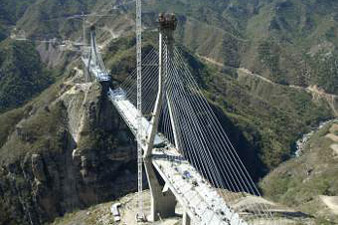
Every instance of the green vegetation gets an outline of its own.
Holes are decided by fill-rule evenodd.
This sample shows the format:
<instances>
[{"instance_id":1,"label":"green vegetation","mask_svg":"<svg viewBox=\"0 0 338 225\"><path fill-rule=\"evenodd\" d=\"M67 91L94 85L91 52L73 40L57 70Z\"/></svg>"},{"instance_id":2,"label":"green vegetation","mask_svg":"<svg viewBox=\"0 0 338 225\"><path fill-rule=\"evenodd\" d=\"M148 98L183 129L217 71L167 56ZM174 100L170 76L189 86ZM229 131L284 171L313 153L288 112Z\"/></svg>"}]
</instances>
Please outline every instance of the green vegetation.
<instances>
[{"instance_id":1,"label":"green vegetation","mask_svg":"<svg viewBox=\"0 0 338 225\"><path fill-rule=\"evenodd\" d=\"M338 222L338 217L333 215L329 208L324 204L320 196L338 196L338 183L337 156L330 146L334 142L327 137L326 137L333 123L331 123L316 133L310 140L302 154L299 158L293 159L283 164L266 177L262 182L261 185L265 195L273 200L298 209L316 216L318 220L324 222L318 224L334 224ZM315 204L321 207L314 207ZM331 223L326 220L331 219Z\"/></svg>"},{"instance_id":2,"label":"green vegetation","mask_svg":"<svg viewBox=\"0 0 338 225\"><path fill-rule=\"evenodd\" d=\"M320 121L330 118L331 112L327 104L323 101L313 103L311 95L302 90L292 89L286 86L272 84L259 79L255 79L239 71L239 78L236 80L228 77L221 73L214 73L210 75L207 89L210 93L209 98L224 110L224 112L238 128L242 131L256 153L267 168L272 169L290 157L292 153L291 149L292 145L298 138L300 133L304 132Z\"/></svg>"},{"instance_id":3,"label":"green vegetation","mask_svg":"<svg viewBox=\"0 0 338 225\"><path fill-rule=\"evenodd\" d=\"M265 76L276 82L283 84L291 84L303 86L318 85L328 92L338 94L337 85L337 66L335 62L337 57L335 51L337 44L337 18L331 19L329 15L333 15L338 7L338 3L330 1L312 1L286 0L284 1L273 1L267 2L261 1L259 11L248 23L247 35L250 40L249 48L250 56L243 61L243 65L256 72ZM268 15L263 21L262 15ZM262 30L256 28L262 26Z\"/></svg>"},{"instance_id":4,"label":"green vegetation","mask_svg":"<svg viewBox=\"0 0 338 225\"><path fill-rule=\"evenodd\" d=\"M223 0L206 1L200 0L177 0L171 1L161 0L160 2L152 1L144 3L144 10L148 12L144 16L144 22L147 27L155 28L155 15L161 11L172 11L178 14L180 22L177 33L178 42L183 44L196 54L212 59L229 67L245 67L274 81L281 84L291 84L303 86L318 85L328 92L338 94L337 86L336 59L335 49L338 45L337 32L338 21L335 15L338 8L338 3L333 1L311 1L289 0L281 1L277 0L267 1L263 0L253 1ZM111 1L104 0L96 1L87 0L83 1L74 0L68 1L39 1L35 2L32 0L27 12L18 22L17 27L26 31L28 35L41 38L62 37L78 38L81 34L81 20L65 20L67 16L90 11L102 11L101 8L111 8ZM111 19L97 18L95 20L99 26L112 22L120 23L121 15L119 11L109 12ZM133 11L126 7L125 13L131 18L135 17Z\"/></svg>"},{"instance_id":5,"label":"green vegetation","mask_svg":"<svg viewBox=\"0 0 338 225\"><path fill-rule=\"evenodd\" d=\"M10 133L13 132L14 129L16 124L22 119L24 113L23 112L24 110L20 108L21 109L16 109L8 112L1 115L0 120L0 125L1 123L0 130L0 148L5 144Z\"/></svg>"},{"instance_id":6,"label":"green vegetation","mask_svg":"<svg viewBox=\"0 0 338 225\"><path fill-rule=\"evenodd\" d=\"M177 43L184 46L185 56L201 86L212 103L221 110L230 120L223 118L225 127L232 127L226 130L236 136L240 134L241 138L237 147L241 150L251 148L262 164L259 174L261 176L290 157L294 141L304 132L319 121L330 118L332 114L327 104L322 101L313 102L312 96L301 90L295 90L283 85L291 84L306 86L316 84L332 93L337 93L337 74L334 68L336 52L329 54L335 45L336 22L325 16L338 7L336 3L328 2L320 3L320 7L311 7L318 2L303 2L295 0L275 1L258 1L216 0L211 2L199 0L177 0L170 2L164 0L159 4L151 1L143 6L150 12L167 11L175 11L178 15L180 22L177 33ZM25 14L19 13L17 17L23 16L18 22L17 27L36 37L78 37L81 33L79 21L68 21L63 17L93 10L98 11L111 5L110 1L46 1L30 2L29 7L17 5L20 11L27 9ZM4 70L14 73L3 77L0 83L0 97L2 110L20 105L50 84L52 80L38 61L31 50L28 54L21 49L32 50L33 46L23 48L21 43L15 43L8 46L5 51L13 52L14 57L1 59L5 62L15 60L16 54L28 56L15 61L30 63L22 65L23 69L14 68L12 63L2 63ZM112 41L104 60L117 80L123 80L135 64L135 40L131 35ZM238 67L245 67L282 85L274 85L239 75L235 72ZM156 33L145 32L144 52L156 43ZM221 68L206 66L196 59L198 55L225 65ZM97 25L103 27L118 20L121 15L117 12L111 20L101 18L97 20ZM156 27L154 21L156 13L148 13L144 15L144 23L150 28ZM125 12L127 17L133 17L133 12L126 8ZM27 75L27 70L33 72Z\"/></svg>"},{"instance_id":7,"label":"green vegetation","mask_svg":"<svg viewBox=\"0 0 338 225\"><path fill-rule=\"evenodd\" d=\"M4 38L5 40L8 34L5 29L4 26L3 27L0 23L0 42L4 40Z\"/></svg>"},{"instance_id":8,"label":"green vegetation","mask_svg":"<svg viewBox=\"0 0 338 225\"><path fill-rule=\"evenodd\" d=\"M320 121L325 120L331 117L331 110L325 101L321 101L313 102L312 96L303 90L291 88L287 86L269 83L258 79L254 79L248 75L231 68L225 68L221 71L217 68L203 63L188 49L183 46L182 50L185 59L199 84L204 90L206 96L215 107L221 110L220 119L227 133L229 134L240 154L243 158L252 175L256 178L264 176L268 171L276 167L282 162L290 158L292 154L292 145L299 138L300 134L307 131L311 126L315 126ZM106 54L105 59L106 64L110 69L115 79L122 80L131 72L135 64L135 57L133 57L135 52L135 41L131 35L129 37L118 39L112 42L108 49L109 54ZM150 47L155 45L156 35L149 33L145 33L146 36L144 46L144 53L146 53Z\"/></svg>"},{"instance_id":9,"label":"green vegetation","mask_svg":"<svg viewBox=\"0 0 338 225\"><path fill-rule=\"evenodd\" d=\"M2 0L0 3L0 42L8 37L10 32L10 27L8 27L16 24L17 20L21 18L25 11L30 5L36 1L37 0L24 0L26 1L18 0Z\"/></svg>"},{"instance_id":10,"label":"green vegetation","mask_svg":"<svg viewBox=\"0 0 338 225\"><path fill-rule=\"evenodd\" d=\"M326 90L331 93L338 93L338 61L337 59L338 55L338 51L330 52L330 55L326 52L321 51L315 58L310 61L312 65L314 65L316 74L321 74L321 76L318 76L314 79L316 79L315 83L322 87Z\"/></svg>"},{"instance_id":11,"label":"green vegetation","mask_svg":"<svg viewBox=\"0 0 338 225\"><path fill-rule=\"evenodd\" d=\"M18 0L2 0L0 4L0 21L5 22L7 23L5 24L15 24L16 21L23 15L25 11L30 5L36 1L37 0L24 0L26 1Z\"/></svg>"},{"instance_id":12,"label":"green vegetation","mask_svg":"<svg viewBox=\"0 0 338 225\"><path fill-rule=\"evenodd\" d=\"M291 157L293 144L301 135L322 120L330 119L333 113L325 100L314 100L312 96L303 89L288 87L294 85L303 87L317 85L330 93L338 94L337 48L338 44L338 2L326 0L301 1L297 0L262 0L252 1L230 0L176 0L172 1L162 0L160 1L148 1L145 6L144 24L151 30L156 27L154 22L158 11L175 11L178 15L180 23L177 32L176 42L182 47L185 57L204 92L217 111L223 125L254 177L258 179ZM49 108L49 102L56 98L59 86L54 86L22 108L9 111L0 115L0 148L6 143L1 153L7 156L6 160L14 161L28 152L41 151L59 151L69 135L65 127L64 108L61 103ZM80 20L68 20L64 18L82 12L99 11L111 7L111 1L106 0L94 1L90 0L48 1L18 1L7 0L0 4L0 42L9 35L9 25L17 24L17 30L24 29L27 35L38 39L55 38L78 40L82 32ZM16 42L5 40L0 45L0 113L9 110L25 103L41 92L54 81L53 76L42 64L33 44L25 42ZM278 201L295 206L314 202L311 196L320 194L327 195L338 195L337 189L338 185L332 178L338 178L334 169L327 171L322 177L314 177L310 182L305 181L304 162L300 167L297 162L292 161L285 164L288 169L275 176L275 172L261 184L266 195ZM127 32L126 36L112 41L103 59L116 80L123 80L135 65L135 38ZM79 147L90 146L95 149L112 149L125 143L115 139L115 132L108 136L97 126L91 135L84 134ZM88 22L97 22L97 26L118 32L122 22L133 24L134 10L126 6L121 12L107 12L113 17L105 18L91 18ZM144 32L144 54L156 43L156 32ZM333 163L323 159L324 155L331 160L328 156L329 142L325 141L316 147L323 150L316 158L321 161L312 164ZM241 67L246 68L276 83L274 84L236 70ZM29 115L32 119L22 122L24 129L17 129L16 124ZM7 138L13 131L18 132L19 138L14 141ZM107 34L98 29L98 37L103 39ZM304 209L311 213L309 206L305 204ZM326 220L319 218L320 223L325 224Z\"/></svg>"},{"instance_id":13,"label":"green vegetation","mask_svg":"<svg viewBox=\"0 0 338 225\"><path fill-rule=\"evenodd\" d=\"M50 72L46 70L41 61L38 53L31 43L23 42L5 41L0 44L0 112L10 108L17 107L36 94L40 92L45 88L50 85L53 80Z\"/></svg>"},{"instance_id":14,"label":"green vegetation","mask_svg":"<svg viewBox=\"0 0 338 225\"><path fill-rule=\"evenodd\" d=\"M52 152L61 151L66 148L68 137L66 127L66 121L64 117L65 114L64 107L60 102L51 108L46 107L42 110L40 110L34 114L29 121L25 121L21 122L19 127L15 126L8 129L6 133L10 133L15 128L17 137L6 141L6 146L0 149L1 154L6 155L6 157L0 159L2 163L6 162L7 163L14 162L23 155L30 153L30 154L43 151L48 152ZM14 113L12 111L1 116L0 120L10 118L8 114ZM34 109L28 107L29 111L34 111ZM47 138L53 135L53 138ZM15 125L14 120L12 125Z\"/></svg>"}]
</instances>

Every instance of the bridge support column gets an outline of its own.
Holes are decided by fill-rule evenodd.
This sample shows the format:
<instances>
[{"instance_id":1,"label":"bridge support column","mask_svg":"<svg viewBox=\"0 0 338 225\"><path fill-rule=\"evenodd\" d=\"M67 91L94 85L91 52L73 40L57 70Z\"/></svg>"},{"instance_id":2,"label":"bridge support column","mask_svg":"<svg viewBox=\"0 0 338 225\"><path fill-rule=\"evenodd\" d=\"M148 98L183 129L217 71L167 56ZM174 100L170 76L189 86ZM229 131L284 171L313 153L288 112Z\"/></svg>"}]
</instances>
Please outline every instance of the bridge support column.
<instances>
[{"instance_id":1,"label":"bridge support column","mask_svg":"<svg viewBox=\"0 0 338 225\"><path fill-rule=\"evenodd\" d=\"M185 210L183 214L182 225L191 225L191 219Z\"/></svg>"},{"instance_id":2,"label":"bridge support column","mask_svg":"<svg viewBox=\"0 0 338 225\"><path fill-rule=\"evenodd\" d=\"M144 163L148 181L151 194L151 208L149 217L147 219L148 221L153 222L159 220L160 218L164 218L171 217L175 215L175 208L177 203L176 199L174 195L170 189L164 191L164 185L161 184L156 174L154 166L152 165L151 158L144 159Z\"/></svg>"},{"instance_id":3,"label":"bridge support column","mask_svg":"<svg viewBox=\"0 0 338 225\"><path fill-rule=\"evenodd\" d=\"M172 192L169 188L164 188L166 180L161 183L160 177L156 172L151 160L153 147L156 133L157 133L163 98L164 73L163 69L163 51L168 49L162 49L166 46L165 43L171 46L173 39L172 34L176 27L177 23L176 18L172 15L166 19L162 14L159 19L160 26L159 39L159 70L158 91L156 100L150 124L151 124L151 128L146 138L147 145L143 154L144 162L146 173L151 195L151 211L149 216L148 221L155 221L161 218L171 217L175 215L176 199Z\"/></svg>"}]
</instances>

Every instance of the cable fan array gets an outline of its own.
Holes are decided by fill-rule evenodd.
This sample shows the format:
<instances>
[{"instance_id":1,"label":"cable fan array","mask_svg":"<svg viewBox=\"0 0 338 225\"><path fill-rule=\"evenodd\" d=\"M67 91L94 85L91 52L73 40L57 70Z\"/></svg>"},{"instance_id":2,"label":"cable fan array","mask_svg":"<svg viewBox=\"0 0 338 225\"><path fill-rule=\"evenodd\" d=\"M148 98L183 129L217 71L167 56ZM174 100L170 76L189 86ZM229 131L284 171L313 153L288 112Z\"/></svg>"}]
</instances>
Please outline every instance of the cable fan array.
<instances>
[{"instance_id":1,"label":"cable fan array","mask_svg":"<svg viewBox=\"0 0 338 225\"><path fill-rule=\"evenodd\" d=\"M247 222L252 221L253 225L261 220L268 220L269 224L273 224L273 218L268 206L260 196L259 192L224 130L212 108L203 94L182 55L182 50L175 46L171 47L164 43L163 48L163 101L158 132L162 133L199 172L218 192L225 200L233 210L240 214ZM143 57L142 74L142 113L149 121L154 107L159 86L158 82L159 70L158 65L159 57L156 49L152 49ZM127 98L136 106L136 70L130 74L130 75L120 86L125 92ZM256 199L256 201L245 201L245 204L240 204L238 200L247 198ZM148 131L148 126L144 130Z\"/></svg>"}]
</instances>

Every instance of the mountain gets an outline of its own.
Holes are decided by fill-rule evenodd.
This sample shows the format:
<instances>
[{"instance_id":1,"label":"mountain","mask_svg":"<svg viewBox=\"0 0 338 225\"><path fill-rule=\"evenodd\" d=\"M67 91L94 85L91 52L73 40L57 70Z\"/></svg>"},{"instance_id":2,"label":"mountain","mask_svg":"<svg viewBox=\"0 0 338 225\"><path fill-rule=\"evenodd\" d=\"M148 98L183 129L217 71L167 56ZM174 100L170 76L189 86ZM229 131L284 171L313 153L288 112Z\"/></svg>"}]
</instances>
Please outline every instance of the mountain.
<instances>
[{"instance_id":1,"label":"mountain","mask_svg":"<svg viewBox=\"0 0 338 225\"><path fill-rule=\"evenodd\" d=\"M10 31L10 27L15 25L18 19L19 20L26 10L31 4L35 2L35 0L19 1L21 0L2 0L0 3L0 41L4 39L8 36L9 36Z\"/></svg>"},{"instance_id":2,"label":"mountain","mask_svg":"<svg viewBox=\"0 0 338 225\"><path fill-rule=\"evenodd\" d=\"M132 136L128 128L122 122L113 106L101 92L101 86L97 83L84 83L81 71L72 69L70 79L61 80L47 89L38 97L23 107L5 113L0 116L0 123L6 125L0 127L0 154L5 157L0 157L0 224L42 224L68 212L122 196L136 189L136 153Z\"/></svg>"},{"instance_id":3,"label":"mountain","mask_svg":"<svg viewBox=\"0 0 338 225\"><path fill-rule=\"evenodd\" d=\"M335 27L334 21L321 15L334 15L337 3L328 1L324 3L315 1L307 2L298 0L274 1L234 1L194 1L190 0L160 1L144 1L144 25L151 33L156 27L155 19L159 11L175 11L180 19L176 38L178 43L186 47L191 54L208 64L209 74L204 76L207 90L211 92L210 96L219 96L219 102L215 102L227 115L235 126L244 128L244 132L254 152L259 152L264 169L258 173L263 174L291 156L293 144L301 134L320 121L327 119L337 114L336 78L335 67L335 42L325 33L331 27ZM35 38L46 39L54 37L65 39L81 40L82 28L82 21L78 19L66 19L73 15L79 15L84 11L87 15L91 10L100 15L108 15L109 17L88 16L86 24L97 24L99 40L106 46L109 41L121 36L127 36L132 33L134 24L134 5L127 1L116 1L117 9L112 7L111 1L54 1L39 1L32 5L18 22L17 29L25 30L28 36ZM271 83L281 88L275 93L261 91L252 93L258 81L262 89L271 89ZM240 94L229 94L224 100L225 92L216 90L225 89L224 83L229 83L229 89L236 89ZM253 82L250 76L243 76L242 70L260 76L252 76L255 81L257 77L267 78ZM241 95L252 104L245 104L237 101ZM308 91L307 87L313 87L324 95ZM258 107L263 104L267 106L263 109ZM221 87L219 84L220 78L223 83ZM308 30L306 24L312 24ZM272 99L269 93L277 99ZM296 90L293 86L300 87ZM320 4L319 8L314 6Z\"/></svg>"},{"instance_id":4,"label":"mountain","mask_svg":"<svg viewBox=\"0 0 338 225\"><path fill-rule=\"evenodd\" d=\"M12 30L15 30L16 22L22 17L26 11L36 0L19 1L21 0L4 0L0 2L0 112L20 106L47 87L53 82L53 78L52 71L48 71L42 62L34 44L29 42L21 42L8 39Z\"/></svg>"},{"instance_id":5,"label":"mountain","mask_svg":"<svg viewBox=\"0 0 338 225\"><path fill-rule=\"evenodd\" d=\"M40 55L32 43L11 41L11 40L0 42L0 112L9 108L13 108L19 106L27 100L28 100L35 95L51 84L53 80L52 72L48 71L40 59Z\"/></svg>"},{"instance_id":6,"label":"mountain","mask_svg":"<svg viewBox=\"0 0 338 225\"><path fill-rule=\"evenodd\" d=\"M318 85L326 91L330 93L337 94L338 80L336 61L337 53L337 13L338 4L334 1L307 1L288 0L284 1L273 1L259 5L259 10L258 14L253 16L248 23L246 34L250 40L248 51L244 52L248 56L243 62L243 66L258 72L266 77L278 82L303 86Z\"/></svg>"},{"instance_id":7,"label":"mountain","mask_svg":"<svg viewBox=\"0 0 338 225\"><path fill-rule=\"evenodd\" d=\"M337 202L338 190L337 178L338 142L338 120L331 121L321 128L313 133L300 152L300 156L281 165L262 180L262 187L265 193L269 198L300 210L304 212L326 218L317 224L338 224L337 210L338 200Z\"/></svg>"},{"instance_id":8,"label":"mountain","mask_svg":"<svg viewBox=\"0 0 338 225\"><path fill-rule=\"evenodd\" d=\"M161 0L157 1L149 0L144 3L144 23L155 28L155 15L161 11L174 11L180 16L180 24L177 38L198 55L211 59L228 67L243 67L255 72L277 83L303 86L318 85L328 92L334 94L338 94L336 68L335 64L337 41L337 13L338 3L329 0L321 1L281 0L262 0L248 1L244 0L208 1L177 0L171 1ZM78 37L81 33L81 19L70 19L69 16L78 15L83 12L88 13L92 10L100 15L110 14L110 18L100 18L92 16L87 19L89 23L94 22L101 23L106 27L110 27L123 17L126 23L133 19L133 4L127 1L119 1L113 2L104 0L98 1L39 1L29 7L17 24L17 29L24 29L28 36L44 38L53 38ZM112 4L120 4L119 10L113 9ZM107 20L115 21L108 25ZM151 21L149 15L153 16Z\"/></svg>"},{"instance_id":9,"label":"mountain","mask_svg":"<svg viewBox=\"0 0 338 225\"><path fill-rule=\"evenodd\" d=\"M116 117L116 112L100 97L99 88L93 84L89 87L81 85L81 80L71 79L79 74L79 53L60 50L58 44L65 40L76 42L82 41L82 21L79 16L83 12L88 15L85 21L87 29L92 24L96 25L99 43L106 65L115 79L122 80L132 71L135 64L134 3L129 1L87 0L34 0L28 1L9 1L1 3L0 38L5 39L0 44L0 99L7 104L0 105L6 112L0 115L0 152L7 156L1 159L0 191L5 194L0 205L6 219L20 223L30 217L40 224L66 212L118 197L117 193L130 192L136 180L134 172L128 163L134 159L131 150L116 164L123 149L132 147L134 143L127 138L129 134ZM252 176L257 181L294 156L294 144L303 134L309 131L321 121L338 116L338 99L336 61L337 2L328 0L250 0L146 0L143 5L144 39L144 53L151 46L156 46L156 18L160 11L175 11L179 19L179 25L176 34L176 43L181 48L185 58ZM11 41L8 36L17 37L22 34L35 43ZM130 181L115 175L120 168L127 174L133 174ZM80 125L77 115L83 115L91 124ZM263 184L262 189L269 197L273 197L270 191ZM57 42L49 44L38 42L55 38ZM74 159L71 155L79 147L79 156ZM72 183L67 175L68 170L76 179ZM114 178L125 184L114 186ZM56 211L49 211L51 204L58 206ZM102 122L104 117L111 119L106 126ZM53 70L61 71L62 76L55 76ZM100 192L110 189L107 195L102 196ZM111 171L103 171L105 166L112 167ZM85 173L91 174L88 183ZM120 129L124 130L120 135L115 133ZM276 196L275 201L284 201ZM110 181L105 181L104 177L110 177ZM51 190L57 194L52 198ZM49 167L51 160L56 163ZM82 127L80 132L75 127ZM50 188L56 184L55 190Z\"/></svg>"}]
</instances>

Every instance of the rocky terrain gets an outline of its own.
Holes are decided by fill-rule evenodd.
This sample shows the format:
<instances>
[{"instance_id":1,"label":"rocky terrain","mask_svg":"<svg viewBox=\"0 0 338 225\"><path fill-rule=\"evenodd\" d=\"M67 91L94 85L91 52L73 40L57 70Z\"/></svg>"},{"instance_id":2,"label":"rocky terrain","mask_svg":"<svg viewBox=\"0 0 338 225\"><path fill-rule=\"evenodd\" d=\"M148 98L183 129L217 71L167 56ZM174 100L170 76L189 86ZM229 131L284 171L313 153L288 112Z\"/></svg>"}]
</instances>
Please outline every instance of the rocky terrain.
<instances>
[{"instance_id":1,"label":"rocky terrain","mask_svg":"<svg viewBox=\"0 0 338 225\"><path fill-rule=\"evenodd\" d=\"M121 214L121 220L118 224L137 224L134 216L137 212L137 194L133 193L115 201L93 206L87 209L67 214L62 218L58 218L52 223L49 225L94 225L98 224L107 225L117 224L116 223L110 209L113 204L120 203L119 211ZM286 225L298 225L302 224L307 225L313 225L315 224L314 220L306 215L274 203L254 197L247 197L238 201L234 207L240 208L241 207L244 211L249 209L242 206L246 205L250 205L253 207L262 204L267 204L269 209L276 214L280 214L280 216L276 216L274 220L264 220L256 221L255 225L267 225L271 224ZM144 225L154 225L158 224L165 225L177 225L181 224L182 214L182 209L180 205L177 205L176 210L176 217L165 219L164 218L157 222L151 223L148 222L140 223ZM150 195L149 191L144 191L145 207L146 211L150 210Z\"/></svg>"},{"instance_id":2,"label":"rocky terrain","mask_svg":"<svg viewBox=\"0 0 338 225\"><path fill-rule=\"evenodd\" d=\"M338 223L337 198L338 194L337 185L337 164L338 154L337 150L338 136L338 120L328 123L322 128L314 133L307 142L300 156L285 163L280 166L268 175L262 182L262 187L264 191L269 198L300 210L326 219L322 221L318 221L318 224L334 224Z\"/></svg>"},{"instance_id":3,"label":"rocky terrain","mask_svg":"<svg viewBox=\"0 0 338 225\"><path fill-rule=\"evenodd\" d=\"M156 42L156 16L159 11L175 11L180 19L176 38L178 43L190 54L188 59L210 99L219 109L224 125L229 133L233 133L235 145L240 149L252 149L249 158L259 164L259 168L249 168L257 179L292 156L292 146L302 133L306 132L321 121L329 119L336 115L337 99L331 84L336 82L333 63L335 42L326 34L336 23L322 16L325 13L334 15L335 3L321 3L321 8L312 8L318 2L306 3L295 0L275 1L237 1L233 0L223 1L186 1L176 0L172 2L161 0L159 5L157 1L145 1L143 18L145 41ZM57 42L68 41L82 42L82 21L78 16L83 12L93 15L87 17L85 23L89 26L96 23L100 47L106 53L104 58L114 77L131 71L134 64L134 42L132 38L134 26L134 5L128 1L73 1L32 1L16 20L15 33L23 32L31 40L49 40L56 37ZM76 58L74 52L65 54L57 51L57 45L35 43L43 61L50 67L62 68ZM315 37L308 41L303 33L308 21L314 20L312 14L319 18L312 22L308 32ZM242 76L241 68L266 79L256 81L257 76ZM317 65L320 60L324 60L327 70ZM328 78L331 82L322 84L321 76ZM304 41L305 45L298 45L297 41ZM323 27L322 32L317 32L318 27ZM308 65L301 68L296 65ZM299 31L291 27L299 27ZM279 87L275 91L272 87ZM280 133L284 133L282 139ZM254 164L250 162L246 166Z\"/></svg>"},{"instance_id":4,"label":"rocky terrain","mask_svg":"<svg viewBox=\"0 0 338 225\"><path fill-rule=\"evenodd\" d=\"M0 152L0 224L41 224L70 212L103 202L113 200L136 189L134 139L100 90L98 83L83 83L78 49L74 44L82 41L82 19L74 18L83 12L91 15L86 18L87 27L93 24L97 26L98 41L107 67L115 79L123 80L135 65L134 2L127 0L68 0L5 0L0 3ZM334 164L335 156L329 155L337 150L336 142L325 139L313 139L318 145L304 149L304 154L298 159L292 159L295 150L295 142L321 122L337 117L338 101L338 83L336 59L338 43L337 2L328 0L303 1L299 0L211 0L146 0L144 4L144 53L156 44L156 17L159 11L173 11L177 13L179 23L176 40L199 83L216 112L223 126L255 181L264 180L260 183L264 194L274 201L315 216L316 224L330 224L337 220L333 212L336 207L337 185L335 181ZM24 33L28 41L10 40ZM40 42L55 39L52 43ZM303 173L302 166L309 172ZM328 136L334 138L334 132Z\"/></svg>"},{"instance_id":5,"label":"rocky terrain","mask_svg":"<svg viewBox=\"0 0 338 225\"><path fill-rule=\"evenodd\" d=\"M16 42L11 40L0 42L0 55L1 53L0 62L0 112L3 112L8 109L17 107L25 103L25 102L38 94L52 83L54 79L54 75L51 70L47 70L41 60L38 52L33 44L24 42Z\"/></svg>"},{"instance_id":6,"label":"rocky terrain","mask_svg":"<svg viewBox=\"0 0 338 225\"><path fill-rule=\"evenodd\" d=\"M116 203L120 203L119 211L121 214L121 220L118 224L137 224L136 221L135 216L137 212L137 193L133 193L125 196L117 200L93 206L89 208L72 213L67 214L62 218L56 218L54 222L49 225L97 225L95 224L109 225L116 224L113 216L110 210L111 206ZM140 223L145 225L148 224L174 225L181 225L181 217L182 213L180 207L177 207L176 211L178 216L168 219L163 219L155 223ZM149 191L145 191L143 196L146 202L144 206L146 210L150 210L150 195Z\"/></svg>"},{"instance_id":7,"label":"rocky terrain","mask_svg":"<svg viewBox=\"0 0 338 225\"><path fill-rule=\"evenodd\" d=\"M83 75L81 70L73 70L71 76L57 83L45 91L40 97L30 104L15 111L11 111L0 116L1 125L17 113L5 140L2 140L0 151L2 156L0 160L1 167L0 174L0 214L0 224L40 224L66 212L118 197L128 193L136 188L135 168L135 151L132 146L133 139L128 130L121 120L112 106L101 92L101 86L97 83L83 83Z\"/></svg>"}]
</instances>

